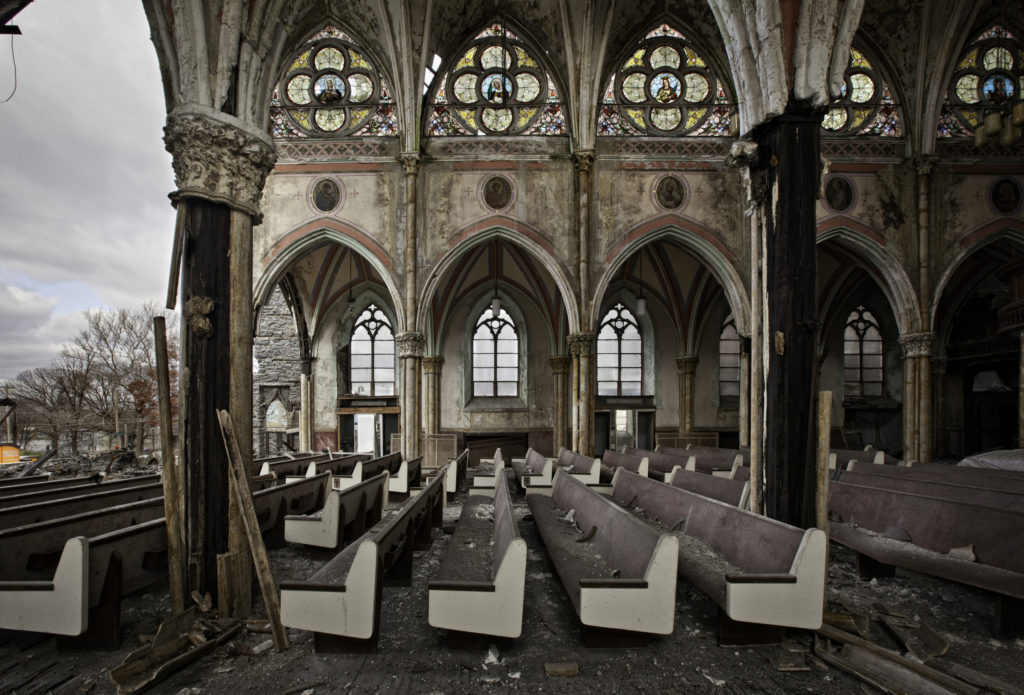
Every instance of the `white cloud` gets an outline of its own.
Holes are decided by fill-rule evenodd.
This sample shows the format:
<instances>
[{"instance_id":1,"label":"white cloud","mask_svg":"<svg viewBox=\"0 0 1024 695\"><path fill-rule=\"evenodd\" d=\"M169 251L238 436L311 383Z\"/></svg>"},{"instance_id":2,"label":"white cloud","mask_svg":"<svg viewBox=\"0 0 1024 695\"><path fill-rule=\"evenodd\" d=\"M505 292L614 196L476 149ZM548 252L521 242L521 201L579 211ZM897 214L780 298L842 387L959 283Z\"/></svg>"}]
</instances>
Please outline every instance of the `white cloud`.
<instances>
[{"instance_id":1,"label":"white cloud","mask_svg":"<svg viewBox=\"0 0 1024 695\"><path fill-rule=\"evenodd\" d=\"M47 365L57 356L63 344L68 343L86 325L81 312L56 313L57 298L0 282L0 381L11 379L23 370Z\"/></svg>"}]
</instances>

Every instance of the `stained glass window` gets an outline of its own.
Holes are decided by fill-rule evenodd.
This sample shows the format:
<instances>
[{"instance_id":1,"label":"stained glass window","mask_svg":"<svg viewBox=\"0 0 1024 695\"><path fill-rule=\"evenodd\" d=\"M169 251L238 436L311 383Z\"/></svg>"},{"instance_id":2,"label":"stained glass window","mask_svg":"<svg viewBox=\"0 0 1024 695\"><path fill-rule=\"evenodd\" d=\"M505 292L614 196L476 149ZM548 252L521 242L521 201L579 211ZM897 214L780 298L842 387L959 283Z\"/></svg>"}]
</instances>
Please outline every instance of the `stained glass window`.
<instances>
[{"instance_id":1,"label":"stained glass window","mask_svg":"<svg viewBox=\"0 0 1024 695\"><path fill-rule=\"evenodd\" d=\"M327 26L318 32L284 63L289 65L274 92L271 103L272 133L275 137L323 137L365 135L394 136L397 132L396 115L389 89L380 72L346 34L331 26Z\"/></svg>"},{"instance_id":2,"label":"stained glass window","mask_svg":"<svg viewBox=\"0 0 1024 695\"><path fill-rule=\"evenodd\" d=\"M502 24L494 24L474 38L459 54L454 66L436 82L431 111L425 123L426 134L431 136L476 135L564 135L566 131L562 102L555 84L534 51Z\"/></svg>"},{"instance_id":3,"label":"stained glass window","mask_svg":"<svg viewBox=\"0 0 1024 695\"><path fill-rule=\"evenodd\" d=\"M646 35L625 58L607 84L598 116L598 134L614 136L643 135L691 135L728 136L732 134L735 110L726 90L725 82L719 78L703 55L678 31L664 24Z\"/></svg>"},{"instance_id":4,"label":"stained glass window","mask_svg":"<svg viewBox=\"0 0 1024 695\"><path fill-rule=\"evenodd\" d=\"M519 361L519 344L518 335L513 320L504 309L499 309L496 317L491 306L484 310L475 327L472 350L473 360L473 397L514 397L518 395Z\"/></svg>"},{"instance_id":5,"label":"stained glass window","mask_svg":"<svg viewBox=\"0 0 1024 695\"><path fill-rule=\"evenodd\" d=\"M395 394L395 353L394 338L390 322L384 313L371 303L358 317L354 326L350 343L350 390L352 395L379 396L390 396Z\"/></svg>"},{"instance_id":6,"label":"stained glass window","mask_svg":"<svg viewBox=\"0 0 1024 695\"><path fill-rule=\"evenodd\" d=\"M642 396L642 337L636 320L632 312L621 303L617 303L606 313L597 336L597 374L598 396Z\"/></svg>"},{"instance_id":7,"label":"stained glass window","mask_svg":"<svg viewBox=\"0 0 1024 695\"><path fill-rule=\"evenodd\" d=\"M841 90L841 97L834 102L825 115L822 126L826 133L877 136L901 136L903 133L899 111L894 101L888 85L864 54L856 48L851 48L850 62L844 74L844 80Z\"/></svg>"},{"instance_id":8,"label":"stained glass window","mask_svg":"<svg viewBox=\"0 0 1024 695\"><path fill-rule=\"evenodd\" d=\"M740 370L741 348L740 337L736 329L735 322L730 315L724 323L719 340L719 394L723 403L729 400L736 402L740 394Z\"/></svg>"},{"instance_id":9,"label":"stained glass window","mask_svg":"<svg viewBox=\"0 0 1024 695\"><path fill-rule=\"evenodd\" d=\"M970 136L984 117L986 110L1004 108L1019 99L1024 88L1024 44L1010 32L996 25L977 36L964 50L957 61L939 118L938 137Z\"/></svg>"},{"instance_id":10,"label":"stained glass window","mask_svg":"<svg viewBox=\"0 0 1024 695\"><path fill-rule=\"evenodd\" d=\"M844 333L844 379L846 396L859 396L878 397L883 395L883 343L880 329L873 315L863 306L859 306L850 314Z\"/></svg>"}]
</instances>

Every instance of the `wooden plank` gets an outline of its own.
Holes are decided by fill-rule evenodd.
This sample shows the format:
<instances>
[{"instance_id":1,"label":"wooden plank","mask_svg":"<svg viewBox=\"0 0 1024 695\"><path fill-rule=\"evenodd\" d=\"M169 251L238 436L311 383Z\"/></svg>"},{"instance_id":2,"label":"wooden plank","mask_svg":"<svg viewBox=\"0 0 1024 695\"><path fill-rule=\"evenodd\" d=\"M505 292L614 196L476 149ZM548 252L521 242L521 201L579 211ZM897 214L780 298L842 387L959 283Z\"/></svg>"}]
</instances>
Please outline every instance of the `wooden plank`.
<instances>
[{"instance_id":1,"label":"wooden plank","mask_svg":"<svg viewBox=\"0 0 1024 695\"><path fill-rule=\"evenodd\" d=\"M176 307L178 287L180 278L181 259L184 245L184 228L187 211L187 206L178 203L176 221L173 240L171 262L166 303L166 308L173 311Z\"/></svg>"},{"instance_id":2,"label":"wooden plank","mask_svg":"<svg viewBox=\"0 0 1024 695\"><path fill-rule=\"evenodd\" d=\"M279 652L289 648L287 633L281 621L277 591L265 546L264 546L248 485L248 480L229 412L218 409L217 414L229 462L229 488L241 511L244 524L272 631L275 646Z\"/></svg>"},{"instance_id":3,"label":"wooden plank","mask_svg":"<svg viewBox=\"0 0 1024 695\"><path fill-rule=\"evenodd\" d=\"M179 613L185 609L185 575L183 547L184 531L182 524L181 501L181 489L173 443L169 370L165 318L156 315L153 319L154 328L160 428L161 432L162 476L164 492L164 503L167 533L167 551L169 584L172 612Z\"/></svg>"}]
</instances>

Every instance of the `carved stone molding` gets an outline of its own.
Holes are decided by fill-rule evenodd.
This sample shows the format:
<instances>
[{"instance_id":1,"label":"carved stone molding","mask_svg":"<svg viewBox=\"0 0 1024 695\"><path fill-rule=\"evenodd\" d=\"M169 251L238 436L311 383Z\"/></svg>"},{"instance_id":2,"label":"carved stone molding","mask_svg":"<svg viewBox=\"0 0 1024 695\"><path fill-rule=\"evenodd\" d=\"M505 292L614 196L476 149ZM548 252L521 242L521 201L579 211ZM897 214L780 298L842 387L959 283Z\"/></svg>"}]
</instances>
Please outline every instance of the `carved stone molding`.
<instances>
[{"instance_id":1,"label":"carved stone molding","mask_svg":"<svg viewBox=\"0 0 1024 695\"><path fill-rule=\"evenodd\" d=\"M571 365L571 358L567 356L550 357L550 364L553 376L557 376L567 374Z\"/></svg>"},{"instance_id":2,"label":"carved stone molding","mask_svg":"<svg viewBox=\"0 0 1024 695\"><path fill-rule=\"evenodd\" d=\"M919 176L926 176L932 173L932 169L938 161L938 156L933 154L922 154L913 158L912 162Z\"/></svg>"},{"instance_id":3,"label":"carved stone molding","mask_svg":"<svg viewBox=\"0 0 1024 695\"><path fill-rule=\"evenodd\" d=\"M595 334L591 332L585 332L568 335L568 339L571 355L576 356L591 355L594 351L594 342L596 338Z\"/></svg>"},{"instance_id":4,"label":"carved stone molding","mask_svg":"<svg viewBox=\"0 0 1024 695\"><path fill-rule=\"evenodd\" d=\"M580 150L572 153L573 162L577 172L584 173L589 173L592 171L594 159L594 150Z\"/></svg>"},{"instance_id":5,"label":"carved stone molding","mask_svg":"<svg viewBox=\"0 0 1024 695\"><path fill-rule=\"evenodd\" d=\"M931 332L921 332L904 334L899 337L899 343L902 347L904 352L904 356L908 358L917 357L930 357L932 344L935 338L935 334Z\"/></svg>"},{"instance_id":6,"label":"carved stone molding","mask_svg":"<svg viewBox=\"0 0 1024 695\"><path fill-rule=\"evenodd\" d=\"M195 197L230 206L257 217L259 201L266 178L276 162L276 155L273 142L268 135L252 129L235 117L204 107L190 105L176 109L168 114L164 138L166 149L172 154L177 190L171 197L175 201L182 198Z\"/></svg>"},{"instance_id":7,"label":"carved stone molding","mask_svg":"<svg viewBox=\"0 0 1024 695\"><path fill-rule=\"evenodd\" d=\"M681 374L695 374L698 358L696 355L688 355L684 356L678 357L676 359L677 368Z\"/></svg>"},{"instance_id":8,"label":"carved stone molding","mask_svg":"<svg viewBox=\"0 0 1024 695\"><path fill-rule=\"evenodd\" d=\"M444 356L425 356L422 360L422 365L424 373L430 375L437 375L441 374L444 361Z\"/></svg>"},{"instance_id":9,"label":"carved stone molding","mask_svg":"<svg viewBox=\"0 0 1024 695\"><path fill-rule=\"evenodd\" d=\"M402 164L403 170L406 175L416 175L421 159L421 154L414 152L404 152L399 155L399 160Z\"/></svg>"},{"instance_id":10,"label":"carved stone molding","mask_svg":"<svg viewBox=\"0 0 1024 695\"><path fill-rule=\"evenodd\" d=\"M395 340L398 345L400 358L413 357L422 357L425 349L425 337L423 333L417 332L404 332L395 336Z\"/></svg>"}]
</instances>

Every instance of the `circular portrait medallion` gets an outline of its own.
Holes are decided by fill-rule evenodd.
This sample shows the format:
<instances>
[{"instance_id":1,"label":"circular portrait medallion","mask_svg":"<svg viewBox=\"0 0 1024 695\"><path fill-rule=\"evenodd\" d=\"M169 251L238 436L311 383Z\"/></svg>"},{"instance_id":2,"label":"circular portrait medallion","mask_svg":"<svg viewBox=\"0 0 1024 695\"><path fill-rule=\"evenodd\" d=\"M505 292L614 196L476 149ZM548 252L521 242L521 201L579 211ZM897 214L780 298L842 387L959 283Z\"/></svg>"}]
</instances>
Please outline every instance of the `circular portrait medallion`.
<instances>
[{"instance_id":1,"label":"circular portrait medallion","mask_svg":"<svg viewBox=\"0 0 1024 695\"><path fill-rule=\"evenodd\" d=\"M311 196L314 206L321 212L329 212L337 208L341 197L341 191L338 183L332 179L326 178L320 180L314 185Z\"/></svg>"},{"instance_id":2,"label":"circular portrait medallion","mask_svg":"<svg viewBox=\"0 0 1024 695\"><path fill-rule=\"evenodd\" d=\"M512 195L512 187L509 181L503 177L499 176L494 176L486 180L483 187L483 198L486 205L495 210L499 210L508 206L511 201Z\"/></svg>"},{"instance_id":3,"label":"circular portrait medallion","mask_svg":"<svg viewBox=\"0 0 1024 695\"><path fill-rule=\"evenodd\" d=\"M659 180L656 186L655 193L658 204L667 210L675 210L681 207L685 201L686 195L685 187L682 181L679 177L672 175L668 175Z\"/></svg>"},{"instance_id":4,"label":"circular portrait medallion","mask_svg":"<svg viewBox=\"0 0 1024 695\"><path fill-rule=\"evenodd\" d=\"M842 212L847 210L852 206L853 200L853 187L847 179L839 177L832 177L827 182L825 188L825 199L828 206L833 210L837 212Z\"/></svg>"},{"instance_id":5,"label":"circular portrait medallion","mask_svg":"<svg viewBox=\"0 0 1024 695\"><path fill-rule=\"evenodd\" d=\"M1014 214L1019 211L1022 200L1022 196L1020 184L1014 179L1010 178L1000 178L993 185L990 192L991 203L994 209L1000 213L1009 215Z\"/></svg>"}]
</instances>

